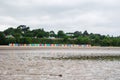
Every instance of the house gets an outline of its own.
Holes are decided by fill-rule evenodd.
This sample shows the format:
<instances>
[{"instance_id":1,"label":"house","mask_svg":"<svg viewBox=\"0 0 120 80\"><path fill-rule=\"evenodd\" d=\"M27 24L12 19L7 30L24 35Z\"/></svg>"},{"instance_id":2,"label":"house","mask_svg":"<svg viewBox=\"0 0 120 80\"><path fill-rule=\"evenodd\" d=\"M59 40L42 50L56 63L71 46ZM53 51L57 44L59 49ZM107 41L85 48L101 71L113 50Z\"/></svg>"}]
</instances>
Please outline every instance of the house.
<instances>
[{"instance_id":1,"label":"house","mask_svg":"<svg viewBox=\"0 0 120 80\"><path fill-rule=\"evenodd\" d=\"M50 37L47 39L57 39L54 37Z\"/></svg>"},{"instance_id":2,"label":"house","mask_svg":"<svg viewBox=\"0 0 120 80\"><path fill-rule=\"evenodd\" d=\"M74 36L74 33L66 33L67 36L72 37Z\"/></svg>"},{"instance_id":3,"label":"house","mask_svg":"<svg viewBox=\"0 0 120 80\"><path fill-rule=\"evenodd\" d=\"M12 35L6 35L6 38L14 38L14 36Z\"/></svg>"}]
</instances>

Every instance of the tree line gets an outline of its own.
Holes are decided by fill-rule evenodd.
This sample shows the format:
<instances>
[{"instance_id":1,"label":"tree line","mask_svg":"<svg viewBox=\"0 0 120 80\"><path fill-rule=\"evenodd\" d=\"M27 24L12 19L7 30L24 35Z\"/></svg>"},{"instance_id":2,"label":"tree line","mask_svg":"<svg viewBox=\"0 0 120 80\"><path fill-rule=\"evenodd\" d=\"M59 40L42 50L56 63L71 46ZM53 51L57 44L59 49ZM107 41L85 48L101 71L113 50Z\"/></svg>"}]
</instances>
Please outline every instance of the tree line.
<instances>
[{"instance_id":1,"label":"tree line","mask_svg":"<svg viewBox=\"0 0 120 80\"><path fill-rule=\"evenodd\" d=\"M21 25L16 28L13 28L11 27L1 32L0 33L0 45L8 45L10 43L14 43L27 44L31 44L33 43L38 44L42 43L43 44L91 44L93 46L120 46L120 36L116 37L111 36L107 35L96 34L92 33L88 33L86 29L84 32L78 31L76 31L72 33L66 33L62 30L59 30L56 34L53 30L51 31L46 31L43 29L36 29L30 30L30 27L29 27L25 25Z\"/></svg>"}]
</instances>

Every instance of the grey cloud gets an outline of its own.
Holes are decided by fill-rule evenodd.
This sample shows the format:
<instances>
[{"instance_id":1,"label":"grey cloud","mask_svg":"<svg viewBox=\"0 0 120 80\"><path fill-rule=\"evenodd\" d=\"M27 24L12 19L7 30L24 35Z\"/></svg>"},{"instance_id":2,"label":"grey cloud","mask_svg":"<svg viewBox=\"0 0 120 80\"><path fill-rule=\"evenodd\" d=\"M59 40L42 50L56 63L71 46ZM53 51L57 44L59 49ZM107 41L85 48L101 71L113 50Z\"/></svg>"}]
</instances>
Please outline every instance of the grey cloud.
<instances>
[{"instance_id":1,"label":"grey cloud","mask_svg":"<svg viewBox=\"0 0 120 80\"><path fill-rule=\"evenodd\" d=\"M98 33L114 35L120 35L120 29L119 27L120 23L119 19L120 19L119 13L120 15L120 9L119 11L120 5L119 6L120 1L118 0L49 0L51 1L45 0L0 0L0 14L1 12L0 19L0 25L13 26L24 24L29 25L32 29L36 28L40 28L43 27L47 30L53 30L58 31L56 30L62 29L66 31L66 32L80 30L82 31L87 30L94 33L94 32ZM0 30L3 30L7 28L5 27L6 28L0 26Z\"/></svg>"}]
</instances>

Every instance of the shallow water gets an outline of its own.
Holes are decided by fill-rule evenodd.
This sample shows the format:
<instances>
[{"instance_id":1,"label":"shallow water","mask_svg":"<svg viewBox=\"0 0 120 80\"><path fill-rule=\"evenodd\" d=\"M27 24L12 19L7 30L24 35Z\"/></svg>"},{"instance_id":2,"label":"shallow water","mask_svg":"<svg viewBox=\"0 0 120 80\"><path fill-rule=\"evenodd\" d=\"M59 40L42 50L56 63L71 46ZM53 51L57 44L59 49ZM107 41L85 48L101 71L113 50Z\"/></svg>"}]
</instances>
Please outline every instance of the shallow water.
<instances>
[{"instance_id":1,"label":"shallow water","mask_svg":"<svg viewBox=\"0 0 120 80\"><path fill-rule=\"evenodd\" d=\"M53 56L54 57L56 55L67 56L71 55L70 56L74 55L78 56L76 55L83 56L108 56L106 55L110 56L108 55L116 56L116 55L120 56L120 48L90 48L92 49L86 48L72 48L74 49L70 48L64 48L66 49L62 48L62 49L57 48L59 49L55 48L51 49L52 48L48 49L50 48L47 48L43 49L33 49L35 50L31 49L33 50L27 49L29 50L25 49L27 50L20 50L22 49L18 50L20 49L14 50L0 50L0 54L4 54L7 53L8 55L8 53L12 54L10 53L14 54L18 54L18 53L22 54L27 53L28 55L31 54L32 55L33 54L37 54L41 56Z\"/></svg>"},{"instance_id":2,"label":"shallow water","mask_svg":"<svg viewBox=\"0 0 120 80\"><path fill-rule=\"evenodd\" d=\"M42 49L38 49L36 50L0 50L0 80L120 80L120 61L113 61L87 60L46 60L41 57L54 57L69 56L95 55L119 55L120 53L120 49Z\"/></svg>"}]
</instances>

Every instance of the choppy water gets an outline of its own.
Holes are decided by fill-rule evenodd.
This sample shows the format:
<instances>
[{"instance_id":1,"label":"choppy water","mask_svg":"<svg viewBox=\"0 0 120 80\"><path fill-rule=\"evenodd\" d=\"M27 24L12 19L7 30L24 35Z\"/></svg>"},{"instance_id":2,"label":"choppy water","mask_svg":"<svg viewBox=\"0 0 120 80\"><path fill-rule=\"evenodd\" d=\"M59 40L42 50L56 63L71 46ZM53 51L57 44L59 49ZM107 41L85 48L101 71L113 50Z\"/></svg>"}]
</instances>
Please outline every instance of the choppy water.
<instances>
[{"instance_id":1,"label":"choppy water","mask_svg":"<svg viewBox=\"0 0 120 80\"><path fill-rule=\"evenodd\" d=\"M119 48L115 49L111 49L107 48L107 49L102 48L92 49L73 49L69 48L71 49L45 49L27 50L0 50L0 80L120 80L120 61L101 61L93 60L95 61L89 60L45 60L41 58L44 57L53 57L70 56L74 56L95 55L103 55L101 56L108 55L120 55L120 50Z\"/></svg>"}]
</instances>

